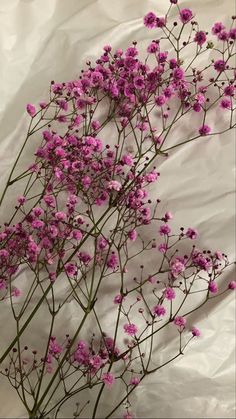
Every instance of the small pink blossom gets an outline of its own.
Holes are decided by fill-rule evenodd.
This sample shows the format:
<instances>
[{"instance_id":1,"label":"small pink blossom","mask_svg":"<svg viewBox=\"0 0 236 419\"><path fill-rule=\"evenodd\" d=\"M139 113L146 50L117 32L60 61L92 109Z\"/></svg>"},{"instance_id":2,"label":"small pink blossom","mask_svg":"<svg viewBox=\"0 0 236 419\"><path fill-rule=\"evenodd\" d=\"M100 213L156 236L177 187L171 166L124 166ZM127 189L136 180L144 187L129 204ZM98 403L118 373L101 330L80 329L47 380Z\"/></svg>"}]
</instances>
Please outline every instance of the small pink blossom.
<instances>
[{"instance_id":1,"label":"small pink blossom","mask_svg":"<svg viewBox=\"0 0 236 419\"><path fill-rule=\"evenodd\" d=\"M151 29L155 27L156 27L156 21L157 17L156 16L153 12L151 12L147 13L144 17L144 24L147 28Z\"/></svg>"},{"instance_id":2,"label":"small pink blossom","mask_svg":"<svg viewBox=\"0 0 236 419\"><path fill-rule=\"evenodd\" d=\"M115 305L116 304L121 304L121 303L124 299L124 297L120 294L119 294L115 296L113 301Z\"/></svg>"},{"instance_id":3,"label":"small pink blossom","mask_svg":"<svg viewBox=\"0 0 236 419\"><path fill-rule=\"evenodd\" d=\"M123 419L134 419L134 415L128 411L123 415Z\"/></svg>"},{"instance_id":4,"label":"small pink blossom","mask_svg":"<svg viewBox=\"0 0 236 419\"><path fill-rule=\"evenodd\" d=\"M210 292L214 294L218 292L218 286L216 282L214 281L210 281L208 288Z\"/></svg>"},{"instance_id":5,"label":"small pink blossom","mask_svg":"<svg viewBox=\"0 0 236 419\"><path fill-rule=\"evenodd\" d=\"M160 226L159 233L162 236L167 235L171 233L171 229L168 224L164 224Z\"/></svg>"},{"instance_id":6,"label":"small pink blossom","mask_svg":"<svg viewBox=\"0 0 236 419\"><path fill-rule=\"evenodd\" d=\"M214 65L214 69L220 73L221 72L225 70L226 69L226 65L225 61L220 59L220 60L215 61Z\"/></svg>"},{"instance_id":7,"label":"small pink blossom","mask_svg":"<svg viewBox=\"0 0 236 419\"><path fill-rule=\"evenodd\" d=\"M118 262L118 258L116 254L114 253L110 255L107 260L107 267L113 269L113 270L117 268Z\"/></svg>"},{"instance_id":8,"label":"small pink blossom","mask_svg":"<svg viewBox=\"0 0 236 419\"><path fill-rule=\"evenodd\" d=\"M224 31L225 27L222 22L216 22L212 28L212 32L214 35L219 34L223 29Z\"/></svg>"},{"instance_id":9,"label":"small pink blossom","mask_svg":"<svg viewBox=\"0 0 236 419\"><path fill-rule=\"evenodd\" d=\"M123 328L124 328L125 333L126 333L131 336L134 336L138 331L138 329L136 325L131 323L126 323L128 324L125 324Z\"/></svg>"},{"instance_id":10,"label":"small pink blossom","mask_svg":"<svg viewBox=\"0 0 236 419\"><path fill-rule=\"evenodd\" d=\"M153 307L152 311L154 315L160 317L165 315L166 314L166 310L164 306L160 305L157 305Z\"/></svg>"},{"instance_id":11,"label":"small pink blossom","mask_svg":"<svg viewBox=\"0 0 236 419\"><path fill-rule=\"evenodd\" d=\"M115 380L114 375L112 373L108 372L107 373L103 373L101 379L106 386L110 387L114 384Z\"/></svg>"},{"instance_id":12,"label":"small pink blossom","mask_svg":"<svg viewBox=\"0 0 236 419\"><path fill-rule=\"evenodd\" d=\"M206 32L202 31L200 31L196 33L194 39L195 42L200 46L201 46L205 43L207 39L206 34Z\"/></svg>"},{"instance_id":13,"label":"small pink blossom","mask_svg":"<svg viewBox=\"0 0 236 419\"><path fill-rule=\"evenodd\" d=\"M209 134L210 134L211 130L211 128L207 125L206 124L202 125L199 129L199 133L201 136L205 136Z\"/></svg>"},{"instance_id":14,"label":"small pink blossom","mask_svg":"<svg viewBox=\"0 0 236 419\"><path fill-rule=\"evenodd\" d=\"M164 297L169 300L171 300L175 299L176 295L175 290L173 288L169 287L167 287L164 291Z\"/></svg>"},{"instance_id":15,"label":"small pink blossom","mask_svg":"<svg viewBox=\"0 0 236 419\"><path fill-rule=\"evenodd\" d=\"M192 11L190 9L186 8L181 10L180 11L180 18L181 22L185 24L189 22L192 19L193 15Z\"/></svg>"},{"instance_id":16,"label":"small pink blossom","mask_svg":"<svg viewBox=\"0 0 236 419\"><path fill-rule=\"evenodd\" d=\"M232 290L236 289L236 281L233 280L229 283L228 288Z\"/></svg>"},{"instance_id":17,"label":"small pink blossom","mask_svg":"<svg viewBox=\"0 0 236 419\"><path fill-rule=\"evenodd\" d=\"M24 204L26 201L26 197L24 196L19 196L17 199L17 200L20 205L24 205Z\"/></svg>"},{"instance_id":18,"label":"small pink blossom","mask_svg":"<svg viewBox=\"0 0 236 419\"><path fill-rule=\"evenodd\" d=\"M75 264L69 262L69 264L68 262L65 266L65 270L68 276L71 277L75 276L77 272L77 268Z\"/></svg>"},{"instance_id":19,"label":"small pink blossom","mask_svg":"<svg viewBox=\"0 0 236 419\"><path fill-rule=\"evenodd\" d=\"M163 253L167 253L166 252L168 248L168 247L165 243L161 243L158 247L159 252L165 254Z\"/></svg>"},{"instance_id":20,"label":"small pink blossom","mask_svg":"<svg viewBox=\"0 0 236 419\"><path fill-rule=\"evenodd\" d=\"M195 240L198 236L198 232L197 230L192 228L188 228L186 234L186 236L192 240Z\"/></svg>"},{"instance_id":21,"label":"small pink blossom","mask_svg":"<svg viewBox=\"0 0 236 419\"><path fill-rule=\"evenodd\" d=\"M195 337L199 337L201 334L200 330L198 328L194 327L192 327L191 331L193 336Z\"/></svg>"},{"instance_id":22,"label":"small pink blossom","mask_svg":"<svg viewBox=\"0 0 236 419\"><path fill-rule=\"evenodd\" d=\"M34 117L36 113L36 108L35 106L31 104L27 104L26 109L28 114L32 117Z\"/></svg>"},{"instance_id":23,"label":"small pink blossom","mask_svg":"<svg viewBox=\"0 0 236 419\"><path fill-rule=\"evenodd\" d=\"M130 381L130 385L132 385L137 386L140 382L140 381L139 377L132 377Z\"/></svg>"},{"instance_id":24,"label":"small pink blossom","mask_svg":"<svg viewBox=\"0 0 236 419\"><path fill-rule=\"evenodd\" d=\"M176 318L175 316L174 323L175 325L181 327L185 327L186 323L186 319L181 316L177 316Z\"/></svg>"},{"instance_id":25,"label":"small pink blossom","mask_svg":"<svg viewBox=\"0 0 236 419\"><path fill-rule=\"evenodd\" d=\"M226 109L230 110L232 107L231 101L227 98L225 98L221 100L220 103L220 108L225 110Z\"/></svg>"},{"instance_id":26,"label":"small pink blossom","mask_svg":"<svg viewBox=\"0 0 236 419\"><path fill-rule=\"evenodd\" d=\"M136 230L132 230L128 232L128 236L130 240L134 242L135 240L136 242L137 236L137 232Z\"/></svg>"},{"instance_id":27,"label":"small pink blossom","mask_svg":"<svg viewBox=\"0 0 236 419\"><path fill-rule=\"evenodd\" d=\"M21 290L16 287L13 287L12 290L12 296L15 297L19 297L21 294Z\"/></svg>"},{"instance_id":28,"label":"small pink blossom","mask_svg":"<svg viewBox=\"0 0 236 419\"><path fill-rule=\"evenodd\" d=\"M111 190L120 191L122 186L121 187L121 183L117 181L113 180L109 182L108 185L108 189Z\"/></svg>"}]
</instances>

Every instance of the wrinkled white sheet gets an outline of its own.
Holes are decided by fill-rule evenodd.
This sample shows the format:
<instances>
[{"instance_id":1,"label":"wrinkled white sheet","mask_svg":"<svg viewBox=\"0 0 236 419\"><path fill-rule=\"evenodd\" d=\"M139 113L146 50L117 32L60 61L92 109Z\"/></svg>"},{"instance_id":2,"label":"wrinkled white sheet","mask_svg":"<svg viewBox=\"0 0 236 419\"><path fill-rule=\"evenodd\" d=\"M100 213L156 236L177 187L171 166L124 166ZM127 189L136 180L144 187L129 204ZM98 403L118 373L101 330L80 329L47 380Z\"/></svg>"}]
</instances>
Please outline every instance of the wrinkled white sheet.
<instances>
[{"instance_id":1,"label":"wrinkled white sheet","mask_svg":"<svg viewBox=\"0 0 236 419\"><path fill-rule=\"evenodd\" d=\"M140 48L145 47L149 39L156 36L144 28L142 22L143 15L151 10L163 16L169 0L0 0L0 145L0 172L2 188L16 154L22 144L26 128L25 104L29 102L36 103L46 95L51 80L62 81L73 79L88 57L93 59L100 53L103 45L110 43L115 47L124 47L137 39ZM202 332L202 337L189 348L185 356L147 379L138 387L133 397L133 410L138 418L235 418L235 380L234 376L235 316L234 295L228 293L224 298L206 306L192 318ZM220 248L234 260L234 181L233 177L234 155L234 136L232 132L173 150L169 159L160 164L161 179L158 185L158 195L162 200L163 209L171 210L176 215L172 224L178 228L182 225L195 227L200 231L199 247L216 249ZM180 0L181 7L190 7L196 12L201 27L210 31L212 22L220 20L228 24L234 11L234 0ZM1 378L0 417L24 417L25 413L14 391ZM15 197L16 191L9 196L1 217L2 221ZM65 321L73 320L73 304L68 309ZM7 315L1 307L1 324L8 322ZM42 314L41 328L38 335L39 341L45 326L45 320ZM0 337L0 341L3 346L9 330L5 330ZM29 155L24 154L21 162L22 166L30 161ZM113 402L111 398L106 400L105 407ZM233 279L230 269L226 279Z\"/></svg>"}]
</instances>

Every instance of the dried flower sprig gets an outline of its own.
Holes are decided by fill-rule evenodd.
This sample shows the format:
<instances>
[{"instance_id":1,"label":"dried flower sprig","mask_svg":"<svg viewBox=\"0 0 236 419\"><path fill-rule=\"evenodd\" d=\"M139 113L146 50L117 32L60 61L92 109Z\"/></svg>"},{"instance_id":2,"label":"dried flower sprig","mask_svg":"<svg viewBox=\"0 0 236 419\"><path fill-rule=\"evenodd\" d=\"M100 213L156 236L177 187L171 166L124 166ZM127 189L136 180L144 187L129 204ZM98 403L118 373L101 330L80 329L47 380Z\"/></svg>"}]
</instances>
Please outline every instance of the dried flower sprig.
<instances>
[{"instance_id":1,"label":"dried flower sprig","mask_svg":"<svg viewBox=\"0 0 236 419\"><path fill-rule=\"evenodd\" d=\"M73 417L78 417L86 412L95 418L99 412L107 419L123 404L125 408L124 419L132 418L130 395L143 379L182 355L192 339L201 335L198 328L187 323L189 315L210 300L236 288L234 280L220 290L219 276L231 265L225 253L185 245L199 236L197 230L190 227L174 234L170 225L172 215L169 211L163 215L159 209L160 200L152 201L149 196L148 187L159 180L158 159L166 159L172 149L193 141L199 141L234 128L235 70L233 66L236 31L233 25L227 30L221 22L214 23L212 34L218 39L219 45L215 46L206 32L200 29L191 10L179 8L177 0L171 0L170 8L164 17L157 17L152 11L143 18L146 28L158 29L158 38L149 43L145 60L140 59L136 41L124 51L106 45L95 64L88 62L79 79L65 83L52 82L48 101L40 103L38 107L28 103L27 111L31 118L27 136L11 171L0 201L4 200L11 185L17 182L25 182L23 193L19 196L15 210L0 232L0 288L2 305L9 302L17 333L1 356L1 363L9 362L1 371L16 391L31 418L44 418L49 414L57 418L63 405L79 394L79 403ZM158 346L157 337L167 328L174 328L179 336L176 353L169 354L163 362L157 363L154 348ZM25 344L25 332L34 333L42 309L46 309L48 328L42 347L30 350ZM14 177L17 165L28 141L36 133L43 138L35 153L35 161L22 173ZM57 333L65 308L72 301L79 320L74 329L70 327L62 333ZM109 413L103 410L103 393L118 384L124 393ZM193 120L192 135L179 139L172 136L178 124L184 125L190 116ZM113 310L114 322L109 331L100 315L106 304ZM210 49L216 54L216 58L201 69L197 58ZM220 130L211 123L211 116L216 110L224 115L224 128ZM185 48L194 48L192 61L184 64L182 57ZM30 272L31 282L21 287L21 271L26 268ZM171 11L174 6L179 9L179 21L171 22ZM174 52L174 56L162 48L163 41L168 41ZM144 263L147 253L153 260L152 267ZM94 389L95 401L86 398L90 389ZM107 301L110 287L114 292L113 302Z\"/></svg>"}]
</instances>

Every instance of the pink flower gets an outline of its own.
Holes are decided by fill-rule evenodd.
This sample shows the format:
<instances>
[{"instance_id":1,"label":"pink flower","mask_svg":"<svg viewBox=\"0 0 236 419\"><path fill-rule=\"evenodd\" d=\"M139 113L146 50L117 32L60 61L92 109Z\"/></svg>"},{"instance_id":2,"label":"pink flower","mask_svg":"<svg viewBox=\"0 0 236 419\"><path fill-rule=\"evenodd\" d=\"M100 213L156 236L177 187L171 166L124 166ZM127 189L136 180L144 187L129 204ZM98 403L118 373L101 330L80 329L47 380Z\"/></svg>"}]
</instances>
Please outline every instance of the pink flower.
<instances>
[{"instance_id":1,"label":"pink flower","mask_svg":"<svg viewBox=\"0 0 236 419\"><path fill-rule=\"evenodd\" d=\"M21 290L16 287L13 287L12 290L12 295L13 297L17 297L21 295Z\"/></svg>"},{"instance_id":2,"label":"pink flower","mask_svg":"<svg viewBox=\"0 0 236 419\"><path fill-rule=\"evenodd\" d=\"M173 73L173 78L178 81L178 80L182 80L184 77L184 70L181 68L179 67L175 69Z\"/></svg>"},{"instance_id":3,"label":"pink flower","mask_svg":"<svg viewBox=\"0 0 236 419\"><path fill-rule=\"evenodd\" d=\"M180 11L180 18L181 22L185 24L189 22L192 19L193 15L192 11L190 9L186 8L181 10Z\"/></svg>"},{"instance_id":4,"label":"pink flower","mask_svg":"<svg viewBox=\"0 0 236 419\"><path fill-rule=\"evenodd\" d=\"M110 255L107 260L107 267L112 269L116 269L118 264L118 258L116 254L114 253Z\"/></svg>"},{"instance_id":5,"label":"pink flower","mask_svg":"<svg viewBox=\"0 0 236 419\"><path fill-rule=\"evenodd\" d=\"M101 379L106 386L110 387L114 384L115 380L114 375L112 373L108 372L107 373L103 373Z\"/></svg>"},{"instance_id":6,"label":"pink flower","mask_svg":"<svg viewBox=\"0 0 236 419\"><path fill-rule=\"evenodd\" d=\"M144 16L144 24L147 28L151 29L155 27L156 27L156 21L157 17L156 16L153 12L150 12Z\"/></svg>"},{"instance_id":7,"label":"pink flower","mask_svg":"<svg viewBox=\"0 0 236 419\"><path fill-rule=\"evenodd\" d=\"M74 277L72 276L76 275L77 271L77 268L75 264L71 263L67 263L65 266L65 270L67 274L70 277Z\"/></svg>"},{"instance_id":8,"label":"pink flower","mask_svg":"<svg viewBox=\"0 0 236 419\"><path fill-rule=\"evenodd\" d=\"M194 39L195 42L200 46L201 46L206 42L207 36L206 38L206 33L204 31L200 31L196 33Z\"/></svg>"},{"instance_id":9,"label":"pink flower","mask_svg":"<svg viewBox=\"0 0 236 419\"><path fill-rule=\"evenodd\" d=\"M21 205L23 205L26 201L26 197L24 196L19 196L17 199L18 203Z\"/></svg>"},{"instance_id":10,"label":"pink flower","mask_svg":"<svg viewBox=\"0 0 236 419\"><path fill-rule=\"evenodd\" d=\"M133 81L134 81L134 84L135 88L139 90L144 88L145 86L144 77L142 76L136 76Z\"/></svg>"},{"instance_id":11,"label":"pink flower","mask_svg":"<svg viewBox=\"0 0 236 419\"><path fill-rule=\"evenodd\" d=\"M159 252L163 253L164 254L167 250L168 248L166 244L165 243L161 243L158 247Z\"/></svg>"},{"instance_id":12,"label":"pink flower","mask_svg":"<svg viewBox=\"0 0 236 419\"><path fill-rule=\"evenodd\" d=\"M139 377L132 377L130 381L130 385L132 385L137 386L140 382L140 381Z\"/></svg>"},{"instance_id":13,"label":"pink flower","mask_svg":"<svg viewBox=\"0 0 236 419\"><path fill-rule=\"evenodd\" d=\"M216 22L212 28L212 32L214 35L219 34L224 28L225 30L225 26L221 23L223 22Z\"/></svg>"},{"instance_id":14,"label":"pink flower","mask_svg":"<svg viewBox=\"0 0 236 419\"><path fill-rule=\"evenodd\" d=\"M137 238L137 234L136 230L132 230L128 232L128 236L130 240L134 242L134 240L135 242Z\"/></svg>"},{"instance_id":15,"label":"pink flower","mask_svg":"<svg viewBox=\"0 0 236 419\"><path fill-rule=\"evenodd\" d=\"M155 97L155 102L158 107L159 107L163 106L166 102L166 98L165 95L160 95Z\"/></svg>"},{"instance_id":16,"label":"pink flower","mask_svg":"<svg viewBox=\"0 0 236 419\"><path fill-rule=\"evenodd\" d=\"M122 300L123 302L124 297L120 294L119 294L115 296L113 301L115 305L116 304L121 304Z\"/></svg>"},{"instance_id":17,"label":"pink flower","mask_svg":"<svg viewBox=\"0 0 236 419\"><path fill-rule=\"evenodd\" d=\"M45 195L43 199L44 199L44 201L48 207L55 207L55 200L54 196L50 195Z\"/></svg>"},{"instance_id":18,"label":"pink flower","mask_svg":"<svg viewBox=\"0 0 236 419\"><path fill-rule=\"evenodd\" d=\"M222 109L226 109L230 110L232 106L231 103L231 101L229 99L225 98L221 100L220 105L220 106Z\"/></svg>"},{"instance_id":19,"label":"pink flower","mask_svg":"<svg viewBox=\"0 0 236 419\"><path fill-rule=\"evenodd\" d=\"M126 323L128 324L125 324L123 328L124 328L125 333L126 333L131 336L133 336L137 333L138 329L136 325L131 323Z\"/></svg>"},{"instance_id":20,"label":"pink flower","mask_svg":"<svg viewBox=\"0 0 236 419\"><path fill-rule=\"evenodd\" d=\"M177 278L180 273L184 272L185 268L185 264L180 260L177 258L171 262L171 272L174 278Z\"/></svg>"},{"instance_id":21,"label":"pink flower","mask_svg":"<svg viewBox=\"0 0 236 419\"><path fill-rule=\"evenodd\" d=\"M132 167L134 163L133 158L130 154L127 154L122 157L122 162L126 165L131 167L131 165Z\"/></svg>"},{"instance_id":22,"label":"pink flower","mask_svg":"<svg viewBox=\"0 0 236 419\"><path fill-rule=\"evenodd\" d=\"M27 104L26 109L28 114L32 117L34 117L36 113L36 108L35 106L31 104Z\"/></svg>"},{"instance_id":23,"label":"pink flower","mask_svg":"<svg viewBox=\"0 0 236 419\"><path fill-rule=\"evenodd\" d=\"M134 419L134 418L133 414L127 411L123 416L123 419Z\"/></svg>"},{"instance_id":24,"label":"pink flower","mask_svg":"<svg viewBox=\"0 0 236 419\"><path fill-rule=\"evenodd\" d=\"M191 331L193 336L195 337L199 337L201 334L200 330L198 328L194 327L192 327Z\"/></svg>"},{"instance_id":25,"label":"pink flower","mask_svg":"<svg viewBox=\"0 0 236 419\"><path fill-rule=\"evenodd\" d=\"M207 125L206 124L202 125L199 129L199 133L201 136L205 136L209 134L210 134L211 130L211 128Z\"/></svg>"},{"instance_id":26,"label":"pink flower","mask_svg":"<svg viewBox=\"0 0 236 419\"><path fill-rule=\"evenodd\" d=\"M235 282L234 280L230 282L228 286L228 288L232 290L236 289L236 280Z\"/></svg>"},{"instance_id":27,"label":"pink flower","mask_svg":"<svg viewBox=\"0 0 236 419\"><path fill-rule=\"evenodd\" d=\"M218 292L218 286L216 282L214 281L210 281L208 288L210 292L214 294Z\"/></svg>"},{"instance_id":28,"label":"pink flower","mask_svg":"<svg viewBox=\"0 0 236 419\"><path fill-rule=\"evenodd\" d=\"M72 234L74 239L78 241L81 240L83 236L81 231L77 229L75 230L73 230Z\"/></svg>"},{"instance_id":29,"label":"pink flower","mask_svg":"<svg viewBox=\"0 0 236 419\"><path fill-rule=\"evenodd\" d=\"M160 316L164 316L166 313L166 308L165 310L164 306L161 305L157 305L153 307L152 311L154 315L160 317Z\"/></svg>"},{"instance_id":30,"label":"pink flower","mask_svg":"<svg viewBox=\"0 0 236 419\"><path fill-rule=\"evenodd\" d=\"M234 94L235 88L233 84L231 84L227 86L224 88L224 94L227 96L234 96Z\"/></svg>"},{"instance_id":31,"label":"pink flower","mask_svg":"<svg viewBox=\"0 0 236 419\"><path fill-rule=\"evenodd\" d=\"M186 236L192 240L195 240L198 236L198 231L196 229L188 228L187 233L186 231Z\"/></svg>"},{"instance_id":32,"label":"pink flower","mask_svg":"<svg viewBox=\"0 0 236 419\"><path fill-rule=\"evenodd\" d=\"M159 46L157 42L153 41L148 45L147 50L147 52L151 54L155 53L159 50Z\"/></svg>"},{"instance_id":33,"label":"pink flower","mask_svg":"<svg viewBox=\"0 0 236 419\"><path fill-rule=\"evenodd\" d=\"M169 300L171 300L175 299L176 295L175 290L173 288L169 287L167 287L164 291L164 297Z\"/></svg>"},{"instance_id":34,"label":"pink flower","mask_svg":"<svg viewBox=\"0 0 236 419\"><path fill-rule=\"evenodd\" d=\"M181 327L185 327L186 323L186 319L181 316L177 316L176 318L175 316L174 323L175 325Z\"/></svg>"},{"instance_id":35,"label":"pink flower","mask_svg":"<svg viewBox=\"0 0 236 419\"><path fill-rule=\"evenodd\" d=\"M64 221L66 218L67 217L65 213L61 211L57 212L56 211L55 218L59 221Z\"/></svg>"},{"instance_id":36,"label":"pink flower","mask_svg":"<svg viewBox=\"0 0 236 419\"><path fill-rule=\"evenodd\" d=\"M220 60L215 61L214 65L214 69L220 73L221 72L225 70L226 69L226 65L225 61L220 59Z\"/></svg>"},{"instance_id":37,"label":"pink flower","mask_svg":"<svg viewBox=\"0 0 236 419\"><path fill-rule=\"evenodd\" d=\"M120 191L122 186L121 187L121 183L117 181L113 180L111 180L108 184L108 189L111 190Z\"/></svg>"},{"instance_id":38,"label":"pink flower","mask_svg":"<svg viewBox=\"0 0 236 419\"><path fill-rule=\"evenodd\" d=\"M161 236L166 235L167 235L171 232L171 228L167 225L169 224L164 224L160 226L159 233Z\"/></svg>"},{"instance_id":39,"label":"pink flower","mask_svg":"<svg viewBox=\"0 0 236 419\"><path fill-rule=\"evenodd\" d=\"M50 354L55 355L57 355L61 354L62 350L62 347L57 343L59 342L57 342L55 337L51 337L49 346L49 350Z\"/></svg>"},{"instance_id":40,"label":"pink flower","mask_svg":"<svg viewBox=\"0 0 236 419\"><path fill-rule=\"evenodd\" d=\"M98 240L98 241L97 245L98 249L102 250L106 248L108 246L108 242L107 239L103 238L105 237L100 237Z\"/></svg>"}]
</instances>

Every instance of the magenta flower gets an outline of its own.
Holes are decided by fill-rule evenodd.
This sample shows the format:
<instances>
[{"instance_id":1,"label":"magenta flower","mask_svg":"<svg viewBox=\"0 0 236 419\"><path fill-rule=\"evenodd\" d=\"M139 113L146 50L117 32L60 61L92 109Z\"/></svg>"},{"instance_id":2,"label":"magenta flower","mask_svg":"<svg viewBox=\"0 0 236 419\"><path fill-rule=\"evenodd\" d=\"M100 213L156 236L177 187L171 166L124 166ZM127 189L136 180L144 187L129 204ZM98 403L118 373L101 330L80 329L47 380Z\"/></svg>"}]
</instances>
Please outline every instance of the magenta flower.
<instances>
[{"instance_id":1,"label":"magenta flower","mask_svg":"<svg viewBox=\"0 0 236 419\"><path fill-rule=\"evenodd\" d=\"M200 46L201 46L206 42L207 38L206 36L206 32L202 31L200 31L196 33L194 38L194 42L195 42Z\"/></svg>"},{"instance_id":2,"label":"magenta flower","mask_svg":"<svg viewBox=\"0 0 236 419\"><path fill-rule=\"evenodd\" d=\"M76 275L77 271L77 268L75 264L71 263L67 263L65 266L65 270L67 274L70 277L74 277L72 276Z\"/></svg>"},{"instance_id":3,"label":"magenta flower","mask_svg":"<svg viewBox=\"0 0 236 419\"><path fill-rule=\"evenodd\" d=\"M221 59L214 62L214 69L220 73L226 69L226 64L224 60Z\"/></svg>"},{"instance_id":4,"label":"magenta flower","mask_svg":"<svg viewBox=\"0 0 236 419\"><path fill-rule=\"evenodd\" d=\"M187 23L192 19L193 15L192 11L190 9L186 8L181 10L180 11L180 19L183 24L186 24Z\"/></svg>"},{"instance_id":5,"label":"magenta flower","mask_svg":"<svg viewBox=\"0 0 236 419\"><path fill-rule=\"evenodd\" d=\"M121 187L122 187L120 182L113 180L111 180L108 184L108 188L109 190L120 191Z\"/></svg>"},{"instance_id":6,"label":"magenta flower","mask_svg":"<svg viewBox=\"0 0 236 419\"><path fill-rule=\"evenodd\" d=\"M36 113L36 108L35 106L31 104L27 104L26 109L28 114L32 117L34 117Z\"/></svg>"},{"instance_id":7,"label":"magenta flower","mask_svg":"<svg viewBox=\"0 0 236 419\"><path fill-rule=\"evenodd\" d=\"M156 16L153 12L150 12L144 16L144 24L147 28L151 29L155 27L156 27L156 21L157 17Z\"/></svg>"},{"instance_id":8,"label":"magenta flower","mask_svg":"<svg viewBox=\"0 0 236 419\"><path fill-rule=\"evenodd\" d=\"M175 69L173 73L173 78L178 81L183 79L184 77L184 70L181 68L179 67Z\"/></svg>"},{"instance_id":9,"label":"magenta flower","mask_svg":"<svg viewBox=\"0 0 236 419\"><path fill-rule=\"evenodd\" d=\"M212 33L215 35L219 34L224 28L225 30L225 27L222 22L216 22L212 28Z\"/></svg>"},{"instance_id":10,"label":"magenta flower","mask_svg":"<svg viewBox=\"0 0 236 419\"><path fill-rule=\"evenodd\" d=\"M177 316L176 318L175 316L174 323L175 325L181 327L185 327L186 323L186 319L181 316Z\"/></svg>"},{"instance_id":11,"label":"magenta flower","mask_svg":"<svg viewBox=\"0 0 236 419\"><path fill-rule=\"evenodd\" d=\"M131 323L126 323L128 324L125 324L123 328L124 328L125 333L126 333L131 336L134 336L138 331L138 329L136 325Z\"/></svg>"},{"instance_id":12,"label":"magenta flower","mask_svg":"<svg viewBox=\"0 0 236 419\"><path fill-rule=\"evenodd\" d=\"M164 224L162 225L161 225L159 230L159 234L162 236L170 234L171 230L171 229L168 224Z\"/></svg>"},{"instance_id":13,"label":"magenta flower","mask_svg":"<svg viewBox=\"0 0 236 419\"><path fill-rule=\"evenodd\" d=\"M233 280L229 283L228 288L232 290L236 289L236 281Z\"/></svg>"},{"instance_id":14,"label":"magenta flower","mask_svg":"<svg viewBox=\"0 0 236 419\"><path fill-rule=\"evenodd\" d=\"M214 281L210 281L208 288L210 292L214 294L218 292L218 286L216 282Z\"/></svg>"},{"instance_id":15,"label":"magenta flower","mask_svg":"<svg viewBox=\"0 0 236 419\"><path fill-rule=\"evenodd\" d=\"M161 243L158 247L159 252L164 254L167 250L168 248L166 244L165 243Z\"/></svg>"},{"instance_id":16,"label":"magenta flower","mask_svg":"<svg viewBox=\"0 0 236 419\"><path fill-rule=\"evenodd\" d=\"M201 334L200 330L198 328L194 327L192 327L191 331L193 336L195 337L199 337Z\"/></svg>"},{"instance_id":17,"label":"magenta flower","mask_svg":"<svg viewBox=\"0 0 236 419\"><path fill-rule=\"evenodd\" d=\"M139 377L132 377L130 381L130 385L132 385L137 386L140 382L140 381Z\"/></svg>"},{"instance_id":18,"label":"magenta flower","mask_svg":"<svg viewBox=\"0 0 236 419\"><path fill-rule=\"evenodd\" d=\"M164 297L169 300L171 300L175 299L176 295L175 290L173 288L169 287L167 287L164 291Z\"/></svg>"},{"instance_id":19,"label":"magenta flower","mask_svg":"<svg viewBox=\"0 0 236 419\"><path fill-rule=\"evenodd\" d=\"M152 311L154 315L160 317L160 316L164 316L166 313L166 308L165 310L164 306L161 305L157 305L153 307Z\"/></svg>"},{"instance_id":20,"label":"magenta flower","mask_svg":"<svg viewBox=\"0 0 236 419\"><path fill-rule=\"evenodd\" d=\"M198 236L198 231L196 229L188 228L187 233L186 231L186 236L192 240L195 240Z\"/></svg>"},{"instance_id":21,"label":"magenta flower","mask_svg":"<svg viewBox=\"0 0 236 419\"><path fill-rule=\"evenodd\" d=\"M220 103L220 107L225 110L226 109L230 110L232 106L231 103L230 99L226 98L225 98L223 99L222 99Z\"/></svg>"},{"instance_id":22,"label":"magenta flower","mask_svg":"<svg viewBox=\"0 0 236 419\"><path fill-rule=\"evenodd\" d=\"M177 278L183 271L184 273L185 268L185 264L178 258L177 258L171 262L171 273L174 278Z\"/></svg>"},{"instance_id":23,"label":"magenta flower","mask_svg":"<svg viewBox=\"0 0 236 419\"><path fill-rule=\"evenodd\" d=\"M128 232L128 236L130 240L134 242L134 240L135 242L137 238L137 234L136 230L132 230Z\"/></svg>"},{"instance_id":24,"label":"magenta flower","mask_svg":"<svg viewBox=\"0 0 236 419\"><path fill-rule=\"evenodd\" d=\"M107 373L103 373L101 379L106 386L110 387L114 384L115 380L114 375L112 373L108 372Z\"/></svg>"},{"instance_id":25,"label":"magenta flower","mask_svg":"<svg viewBox=\"0 0 236 419\"><path fill-rule=\"evenodd\" d=\"M199 129L199 133L201 136L205 136L210 134L211 130L211 128L207 125L206 124L202 125Z\"/></svg>"},{"instance_id":26,"label":"magenta flower","mask_svg":"<svg viewBox=\"0 0 236 419\"><path fill-rule=\"evenodd\" d=\"M165 95L159 95L161 96L156 96L155 98L155 102L158 107L159 107L163 106L166 102L166 98Z\"/></svg>"},{"instance_id":27,"label":"magenta flower","mask_svg":"<svg viewBox=\"0 0 236 419\"><path fill-rule=\"evenodd\" d=\"M113 254L110 255L107 260L107 267L113 269L113 270L117 268L118 263L118 259L117 255L113 253Z\"/></svg>"}]
</instances>

